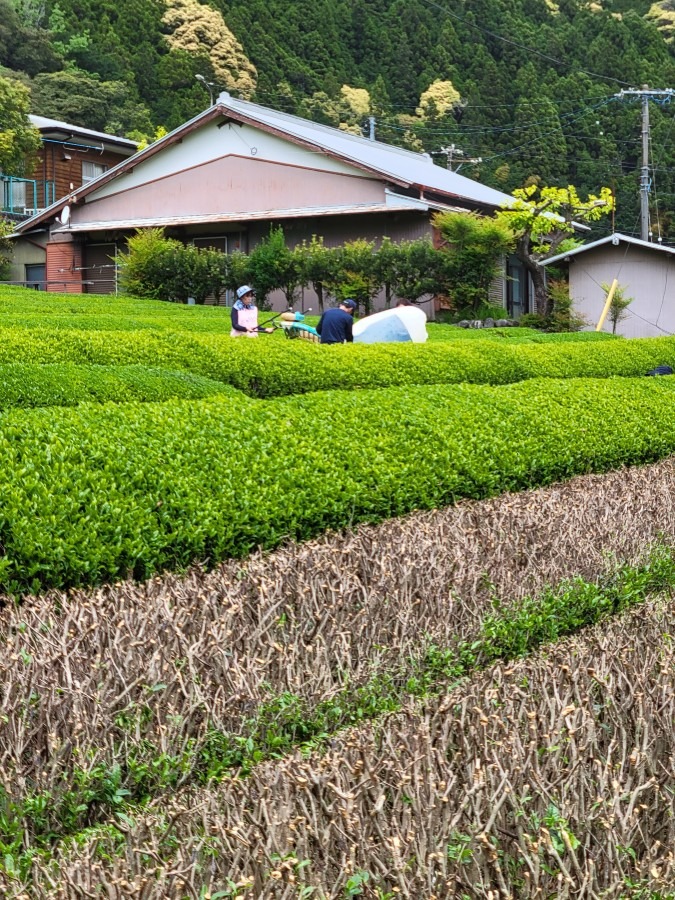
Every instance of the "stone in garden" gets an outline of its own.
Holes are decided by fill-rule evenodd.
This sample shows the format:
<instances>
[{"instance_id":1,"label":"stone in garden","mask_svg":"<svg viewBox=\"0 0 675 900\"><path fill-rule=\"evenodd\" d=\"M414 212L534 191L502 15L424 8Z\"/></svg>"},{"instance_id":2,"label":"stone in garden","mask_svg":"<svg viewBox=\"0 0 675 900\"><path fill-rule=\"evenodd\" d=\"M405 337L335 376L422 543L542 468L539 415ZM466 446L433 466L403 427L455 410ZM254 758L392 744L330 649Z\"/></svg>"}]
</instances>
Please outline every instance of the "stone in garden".
<instances>
[{"instance_id":1,"label":"stone in garden","mask_svg":"<svg viewBox=\"0 0 675 900\"><path fill-rule=\"evenodd\" d=\"M508 327L509 323L510 322L506 319L500 319L496 321L495 326L499 328Z\"/></svg>"},{"instance_id":2,"label":"stone in garden","mask_svg":"<svg viewBox=\"0 0 675 900\"><path fill-rule=\"evenodd\" d=\"M483 322L483 327L486 328L491 328L495 327L495 320L491 317L487 317Z\"/></svg>"}]
</instances>

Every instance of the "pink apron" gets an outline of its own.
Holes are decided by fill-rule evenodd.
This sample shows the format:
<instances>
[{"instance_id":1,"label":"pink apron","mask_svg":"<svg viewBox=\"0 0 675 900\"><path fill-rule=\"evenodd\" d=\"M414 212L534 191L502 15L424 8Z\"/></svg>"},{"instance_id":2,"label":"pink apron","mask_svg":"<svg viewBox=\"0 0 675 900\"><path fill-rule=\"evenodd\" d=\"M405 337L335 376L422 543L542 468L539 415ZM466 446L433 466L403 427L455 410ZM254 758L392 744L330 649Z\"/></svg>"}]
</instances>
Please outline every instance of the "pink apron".
<instances>
[{"instance_id":1,"label":"pink apron","mask_svg":"<svg viewBox=\"0 0 675 900\"><path fill-rule=\"evenodd\" d=\"M246 307L238 310L238 324L246 328L256 328L258 324L258 311L256 306ZM258 337L258 332L243 332L232 329L230 333L230 337Z\"/></svg>"}]
</instances>

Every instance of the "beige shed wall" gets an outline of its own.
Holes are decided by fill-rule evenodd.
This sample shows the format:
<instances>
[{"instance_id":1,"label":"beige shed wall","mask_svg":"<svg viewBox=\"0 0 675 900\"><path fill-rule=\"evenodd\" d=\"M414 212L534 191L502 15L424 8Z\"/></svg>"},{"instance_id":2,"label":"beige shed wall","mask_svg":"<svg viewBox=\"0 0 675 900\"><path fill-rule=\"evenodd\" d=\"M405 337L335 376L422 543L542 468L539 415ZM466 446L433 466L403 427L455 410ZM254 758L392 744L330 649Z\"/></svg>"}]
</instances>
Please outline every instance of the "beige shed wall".
<instances>
[{"instance_id":1,"label":"beige shed wall","mask_svg":"<svg viewBox=\"0 0 675 900\"><path fill-rule=\"evenodd\" d=\"M29 240L24 238L13 241L13 252L9 280L13 282L23 282L25 278L25 265L44 265L46 261L46 254L47 232L33 236Z\"/></svg>"},{"instance_id":2,"label":"beige shed wall","mask_svg":"<svg viewBox=\"0 0 675 900\"><path fill-rule=\"evenodd\" d=\"M603 282L609 284L616 278L625 290L625 296L631 296L635 299L626 311L626 318L617 326L617 333L627 337L644 337L661 336L665 333L675 333L675 255L658 249L650 250L630 244L621 243L617 245L607 244L570 258L569 267L570 294L574 301L575 308L587 319L589 328L594 328L601 315L606 296L601 286ZM607 333L613 330L608 317L603 328Z\"/></svg>"}]
</instances>

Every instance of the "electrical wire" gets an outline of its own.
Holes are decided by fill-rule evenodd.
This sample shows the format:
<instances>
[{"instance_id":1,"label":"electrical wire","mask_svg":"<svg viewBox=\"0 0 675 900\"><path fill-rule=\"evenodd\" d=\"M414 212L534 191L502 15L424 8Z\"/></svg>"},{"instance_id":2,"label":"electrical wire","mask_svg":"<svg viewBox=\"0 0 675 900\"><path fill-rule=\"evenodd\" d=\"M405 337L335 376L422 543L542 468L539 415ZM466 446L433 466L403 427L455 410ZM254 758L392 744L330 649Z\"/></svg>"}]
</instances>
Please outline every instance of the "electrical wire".
<instances>
[{"instance_id":1,"label":"electrical wire","mask_svg":"<svg viewBox=\"0 0 675 900\"><path fill-rule=\"evenodd\" d=\"M471 135L500 133L505 132L512 133L519 130L523 130L540 125L550 124L550 116L548 119L524 123L520 125L514 124L499 126L467 126L457 123L455 129L437 129L429 128L420 121L419 126L415 123L408 125L403 125L399 122L395 122L379 119L377 125L399 131L413 130L417 127L423 127L425 135L448 136L459 132ZM558 117L561 123L568 120L576 121L588 113L594 112L614 101L614 97L606 98L592 106L587 107L564 114Z\"/></svg>"},{"instance_id":2,"label":"electrical wire","mask_svg":"<svg viewBox=\"0 0 675 900\"><path fill-rule=\"evenodd\" d=\"M561 60L532 48L471 22L459 15L450 11L443 5L432 0L421 0L426 4L438 10L447 16L461 22L465 25L480 31L496 39L525 51L529 54L536 56L554 64L571 68L577 73L611 82L628 87L632 87L629 83L616 78L576 67L573 63Z\"/></svg>"}]
</instances>

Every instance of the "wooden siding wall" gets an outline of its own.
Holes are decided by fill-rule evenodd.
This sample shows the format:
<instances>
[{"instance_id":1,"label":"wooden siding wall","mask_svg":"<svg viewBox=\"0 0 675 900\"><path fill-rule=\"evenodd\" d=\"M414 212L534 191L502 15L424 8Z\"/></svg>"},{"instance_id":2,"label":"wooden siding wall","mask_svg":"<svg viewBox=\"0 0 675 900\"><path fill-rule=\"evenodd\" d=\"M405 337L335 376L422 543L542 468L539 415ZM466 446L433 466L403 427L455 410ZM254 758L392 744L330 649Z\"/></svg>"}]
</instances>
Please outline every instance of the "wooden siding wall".
<instances>
[{"instance_id":1,"label":"wooden siding wall","mask_svg":"<svg viewBox=\"0 0 675 900\"><path fill-rule=\"evenodd\" d=\"M506 307L506 258L501 260L500 271L490 286L488 293L488 298L491 305Z\"/></svg>"},{"instance_id":2,"label":"wooden siding wall","mask_svg":"<svg viewBox=\"0 0 675 900\"><path fill-rule=\"evenodd\" d=\"M46 270L47 290L52 292L83 293L82 262L82 245L73 241L50 241L46 248Z\"/></svg>"},{"instance_id":3,"label":"wooden siding wall","mask_svg":"<svg viewBox=\"0 0 675 900\"><path fill-rule=\"evenodd\" d=\"M39 152L37 163L31 177L41 182L38 191L38 207L43 208L48 200L52 202L66 196L69 192L83 186L82 165L84 161L105 165L108 169L115 166L130 155L129 153L114 153L106 150L102 152L94 148L89 149L77 148L59 144L45 143ZM55 186L55 198L45 198L43 182L53 182Z\"/></svg>"},{"instance_id":4,"label":"wooden siding wall","mask_svg":"<svg viewBox=\"0 0 675 900\"><path fill-rule=\"evenodd\" d=\"M419 211L401 212L393 212L388 214L358 214L327 217L320 217L280 221L276 223L283 228L288 245L293 247L305 240L310 241L313 235L322 236L327 247L339 247L346 242L361 239L379 242L385 235L396 243L432 236L432 227L429 220L429 213ZM251 224L248 232L249 238L249 250L253 249L263 238L269 235L270 222L256 222Z\"/></svg>"}]
</instances>

